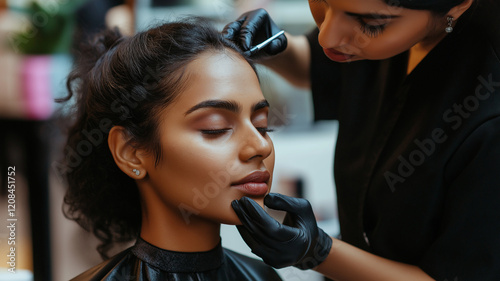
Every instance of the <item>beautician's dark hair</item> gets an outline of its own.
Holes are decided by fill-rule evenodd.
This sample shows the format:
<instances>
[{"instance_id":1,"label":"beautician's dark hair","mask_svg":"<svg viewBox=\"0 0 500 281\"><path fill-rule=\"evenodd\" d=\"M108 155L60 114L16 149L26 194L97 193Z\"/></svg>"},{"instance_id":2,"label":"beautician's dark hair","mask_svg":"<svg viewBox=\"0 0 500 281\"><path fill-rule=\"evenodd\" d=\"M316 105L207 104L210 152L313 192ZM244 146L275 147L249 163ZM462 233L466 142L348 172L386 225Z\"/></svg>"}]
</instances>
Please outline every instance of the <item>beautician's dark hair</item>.
<instances>
[{"instance_id":1,"label":"beautician's dark hair","mask_svg":"<svg viewBox=\"0 0 500 281\"><path fill-rule=\"evenodd\" d=\"M107 30L98 35L94 40L80 49L75 66L67 79L68 96L65 100L76 98L75 109L68 114L74 123L69 129L62 174L67 179L68 189L64 199L64 212L67 217L74 220L101 240L98 250L103 258L107 258L107 253L115 242L126 242L137 238L140 231L141 213L138 190L135 181L121 171L115 163L107 143L108 133L112 126L123 126L128 136L129 144L145 149L154 156L157 165L161 159L161 150L158 131L158 117L161 110L171 103L187 84L188 76L184 73L186 65L205 51L224 52L228 54L242 57L252 64L232 42L227 40L206 20L199 18L190 18L157 26L130 37L124 37L116 30Z\"/></svg>"},{"instance_id":2,"label":"beautician's dark hair","mask_svg":"<svg viewBox=\"0 0 500 281\"><path fill-rule=\"evenodd\" d=\"M464 2L466 0L384 0L388 5L398 6L410 9L425 10L432 11L439 14L443 14L447 12L452 8Z\"/></svg>"}]
</instances>

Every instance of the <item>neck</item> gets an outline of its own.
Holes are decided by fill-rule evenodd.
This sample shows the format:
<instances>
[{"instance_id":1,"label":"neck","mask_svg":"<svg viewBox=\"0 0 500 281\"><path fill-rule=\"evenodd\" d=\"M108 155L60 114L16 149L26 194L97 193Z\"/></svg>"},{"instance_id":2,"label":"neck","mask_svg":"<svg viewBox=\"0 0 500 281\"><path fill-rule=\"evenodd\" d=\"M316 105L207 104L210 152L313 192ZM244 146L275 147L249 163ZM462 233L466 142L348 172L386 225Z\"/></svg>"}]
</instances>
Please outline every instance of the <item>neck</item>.
<instances>
[{"instance_id":1,"label":"neck","mask_svg":"<svg viewBox=\"0 0 500 281\"><path fill-rule=\"evenodd\" d=\"M207 251L215 248L220 241L220 224L203 218L198 217L192 214L186 219L188 211L184 209L184 216L180 209L181 208L168 206L153 193L151 197L143 193L141 202L142 208L142 213L141 238L153 245L160 248L173 251L186 252L194 252Z\"/></svg>"},{"instance_id":2,"label":"neck","mask_svg":"<svg viewBox=\"0 0 500 281\"><path fill-rule=\"evenodd\" d=\"M410 50L409 59L408 63L407 74L410 74L417 66L429 53L441 40L445 38L445 34L440 33L440 34L434 37L425 39L413 46Z\"/></svg>"}]
</instances>

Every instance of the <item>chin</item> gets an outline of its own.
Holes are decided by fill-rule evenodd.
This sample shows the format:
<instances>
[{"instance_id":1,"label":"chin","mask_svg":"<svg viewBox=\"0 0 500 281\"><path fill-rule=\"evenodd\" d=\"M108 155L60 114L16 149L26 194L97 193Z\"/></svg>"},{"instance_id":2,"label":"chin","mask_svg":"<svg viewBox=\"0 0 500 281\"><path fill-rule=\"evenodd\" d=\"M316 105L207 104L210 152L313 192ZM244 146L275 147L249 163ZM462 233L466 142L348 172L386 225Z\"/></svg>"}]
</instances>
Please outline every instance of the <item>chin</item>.
<instances>
[{"instance_id":1,"label":"chin","mask_svg":"<svg viewBox=\"0 0 500 281\"><path fill-rule=\"evenodd\" d=\"M221 221L221 223L231 225L240 225L242 224L236 213L229 204L229 209L231 209L227 212L224 213L226 214L225 216ZM260 206L263 208L264 208L264 198L250 198L253 200Z\"/></svg>"},{"instance_id":2,"label":"chin","mask_svg":"<svg viewBox=\"0 0 500 281\"><path fill-rule=\"evenodd\" d=\"M341 63L349 63L357 61L367 60L367 59L363 57L356 56L352 58Z\"/></svg>"},{"instance_id":3,"label":"chin","mask_svg":"<svg viewBox=\"0 0 500 281\"><path fill-rule=\"evenodd\" d=\"M221 222L222 224L233 225L240 225L242 224L240 220L232 208L231 209L230 214L226 215Z\"/></svg>"},{"instance_id":4,"label":"chin","mask_svg":"<svg viewBox=\"0 0 500 281\"><path fill-rule=\"evenodd\" d=\"M255 202L259 204L263 209L264 207L264 198L252 198Z\"/></svg>"}]
</instances>

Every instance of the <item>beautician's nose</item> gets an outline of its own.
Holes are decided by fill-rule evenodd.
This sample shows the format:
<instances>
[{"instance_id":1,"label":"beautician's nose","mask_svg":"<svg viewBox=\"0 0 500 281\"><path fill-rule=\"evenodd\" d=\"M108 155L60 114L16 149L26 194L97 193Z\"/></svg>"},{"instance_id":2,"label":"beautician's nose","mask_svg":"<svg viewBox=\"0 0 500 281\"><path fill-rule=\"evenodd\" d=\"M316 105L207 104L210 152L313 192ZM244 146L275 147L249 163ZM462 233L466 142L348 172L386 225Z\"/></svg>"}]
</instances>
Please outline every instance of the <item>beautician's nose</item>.
<instances>
[{"instance_id":1,"label":"beautician's nose","mask_svg":"<svg viewBox=\"0 0 500 281\"><path fill-rule=\"evenodd\" d=\"M324 48L335 48L337 49L349 44L351 40L352 35L354 28L349 20L347 15L340 11L336 11L332 9L328 9L325 14L324 19L319 28L320 30L318 38L320 45Z\"/></svg>"},{"instance_id":2,"label":"beautician's nose","mask_svg":"<svg viewBox=\"0 0 500 281\"><path fill-rule=\"evenodd\" d=\"M243 136L240 152L240 157L241 161L245 162L250 161L253 159L266 159L272 152L272 141L256 129L255 127L251 126L253 128L248 128Z\"/></svg>"}]
</instances>

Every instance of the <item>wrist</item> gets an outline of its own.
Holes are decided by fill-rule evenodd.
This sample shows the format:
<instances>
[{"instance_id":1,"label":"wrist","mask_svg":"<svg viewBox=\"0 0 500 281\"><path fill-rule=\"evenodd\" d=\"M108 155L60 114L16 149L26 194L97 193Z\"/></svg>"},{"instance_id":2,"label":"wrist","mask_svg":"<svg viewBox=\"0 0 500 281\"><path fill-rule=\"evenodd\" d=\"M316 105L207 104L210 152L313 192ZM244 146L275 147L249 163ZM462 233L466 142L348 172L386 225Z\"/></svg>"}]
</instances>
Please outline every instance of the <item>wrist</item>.
<instances>
[{"instance_id":1,"label":"wrist","mask_svg":"<svg viewBox=\"0 0 500 281\"><path fill-rule=\"evenodd\" d=\"M313 247L305 256L300 262L295 265L297 268L305 270L308 269L312 269L318 267L328 256L331 250L332 246L332 238L327 235L321 228L318 228L318 236L316 242Z\"/></svg>"},{"instance_id":2,"label":"wrist","mask_svg":"<svg viewBox=\"0 0 500 281\"><path fill-rule=\"evenodd\" d=\"M297 36L291 35L285 32L287 39L287 47L283 52L265 59L257 62L271 69L280 75L293 85L299 88L306 89L310 89L310 48L306 36Z\"/></svg>"}]
</instances>

